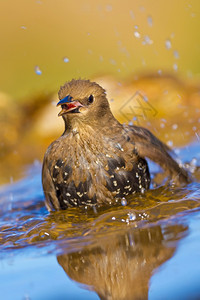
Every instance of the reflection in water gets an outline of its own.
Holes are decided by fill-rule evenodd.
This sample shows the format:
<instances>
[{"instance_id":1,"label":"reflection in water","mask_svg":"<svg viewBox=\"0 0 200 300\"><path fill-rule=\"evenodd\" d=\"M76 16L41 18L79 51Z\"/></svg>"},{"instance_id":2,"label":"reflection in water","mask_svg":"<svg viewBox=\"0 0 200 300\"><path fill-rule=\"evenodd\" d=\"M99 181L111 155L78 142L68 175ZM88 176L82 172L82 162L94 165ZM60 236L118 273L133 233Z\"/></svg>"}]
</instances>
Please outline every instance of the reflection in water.
<instances>
[{"instance_id":1,"label":"reflection in water","mask_svg":"<svg viewBox=\"0 0 200 300\"><path fill-rule=\"evenodd\" d=\"M131 229L120 234L116 233L106 238L102 238L97 241L95 245L85 246L82 250L68 254L63 254L57 257L59 263L70 278L82 284L95 291L99 295L101 299L147 299L148 295L149 281L154 270L170 258L171 258L176 248L179 239L186 235L187 231L187 226L174 224L168 225L156 225L148 228L136 229Z\"/></svg>"}]
</instances>

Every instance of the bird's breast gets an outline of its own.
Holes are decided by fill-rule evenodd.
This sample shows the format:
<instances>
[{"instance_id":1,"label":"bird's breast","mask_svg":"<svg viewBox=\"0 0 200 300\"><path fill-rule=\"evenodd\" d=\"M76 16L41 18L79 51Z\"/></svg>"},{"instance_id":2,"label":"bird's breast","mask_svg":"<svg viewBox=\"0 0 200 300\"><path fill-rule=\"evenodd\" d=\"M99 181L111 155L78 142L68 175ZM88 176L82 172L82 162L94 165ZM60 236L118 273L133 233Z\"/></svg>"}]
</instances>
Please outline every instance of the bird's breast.
<instances>
[{"instance_id":1,"label":"bird's breast","mask_svg":"<svg viewBox=\"0 0 200 300\"><path fill-rule=\"evenodd\" d=\"M59 151L60 155L56 157L50 168L52 178L55 188L57 197L60 203L60 207L64 209L70 206L89 205L93 205L97 203L110 203L115 198L123 197L130 194L133 194L137 191L142 191L149 188L150 178L147 162L143 159L138 157L134 154L134 149L133 145L124 145L120 142L97 139L97 141L85 140L81 144L80 139L77 134L76 139L76 143L72 143L67 147L62 147L63 151Z\"/></svg>"}]
</instances>

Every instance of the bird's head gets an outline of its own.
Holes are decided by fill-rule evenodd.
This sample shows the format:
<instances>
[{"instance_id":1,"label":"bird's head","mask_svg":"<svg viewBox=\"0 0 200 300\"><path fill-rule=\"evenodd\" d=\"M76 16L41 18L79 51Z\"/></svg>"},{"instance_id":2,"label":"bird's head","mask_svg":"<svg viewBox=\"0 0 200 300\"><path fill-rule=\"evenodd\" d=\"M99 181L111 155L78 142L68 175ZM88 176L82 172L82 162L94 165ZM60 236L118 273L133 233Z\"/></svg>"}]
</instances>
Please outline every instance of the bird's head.
<instances>
[{"instance_id":1,"label":"bird's head","mask_svg":"<svg viewBox=\"0 0 200 300\"><path fill-rule=\"evenodd\" d=\"M88 80L73 80L72 81L65 83L65 85L60 88L58 95L60 100L57 104L57 106L61 106L61 112L57 115L62 116L67 126L71 125L72 126L78 122L84 123L91 124L101 123L105 116L109 119L112 115L106 95L105 90L95 82L91 82Z\"/></svg>"}]
</instances>

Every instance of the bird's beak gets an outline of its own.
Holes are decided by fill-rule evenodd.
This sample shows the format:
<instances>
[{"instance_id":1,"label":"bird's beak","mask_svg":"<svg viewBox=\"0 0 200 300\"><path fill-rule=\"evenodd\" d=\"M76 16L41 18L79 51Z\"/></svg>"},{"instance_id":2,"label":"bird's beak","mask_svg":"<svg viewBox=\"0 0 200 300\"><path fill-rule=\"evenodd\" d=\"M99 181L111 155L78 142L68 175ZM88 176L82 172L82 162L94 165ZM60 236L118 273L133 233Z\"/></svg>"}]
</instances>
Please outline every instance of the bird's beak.
<instances>
[{"instance_id":1,"label":"bird's beak","mask_svg":"<svg viewBox=\"0 0 200 300\"><path fill-rule=\"evenodd\" d=\"M72 101L72 97L68 95L69 96L67 96L59 101L57 104L57 106L61 105L62 110L59 112L58 116L60 116L66 113L72 112L75 113L79 113L79 107L83 107L83 106L80 102L75 100L76 101Z\"/></svg>"}]
</instances>

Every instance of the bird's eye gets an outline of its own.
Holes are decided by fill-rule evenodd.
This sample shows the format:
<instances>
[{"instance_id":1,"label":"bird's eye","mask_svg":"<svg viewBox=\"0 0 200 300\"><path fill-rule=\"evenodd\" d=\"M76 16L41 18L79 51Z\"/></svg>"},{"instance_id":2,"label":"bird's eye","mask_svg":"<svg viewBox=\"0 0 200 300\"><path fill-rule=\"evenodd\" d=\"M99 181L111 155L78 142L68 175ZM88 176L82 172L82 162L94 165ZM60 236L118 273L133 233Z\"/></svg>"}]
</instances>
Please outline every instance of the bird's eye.
<instances>
[{"instance_id":1,"label":"bird's eye","mask_svg":"<svg viewBox=\"0 0 200 300\"><path fill-rule=\"evenodd\" d=\"M90 95L88 99L88 101L90 104L93 103L94 100L94 96L92 95Z\"/></svg>"}]
</instances>

